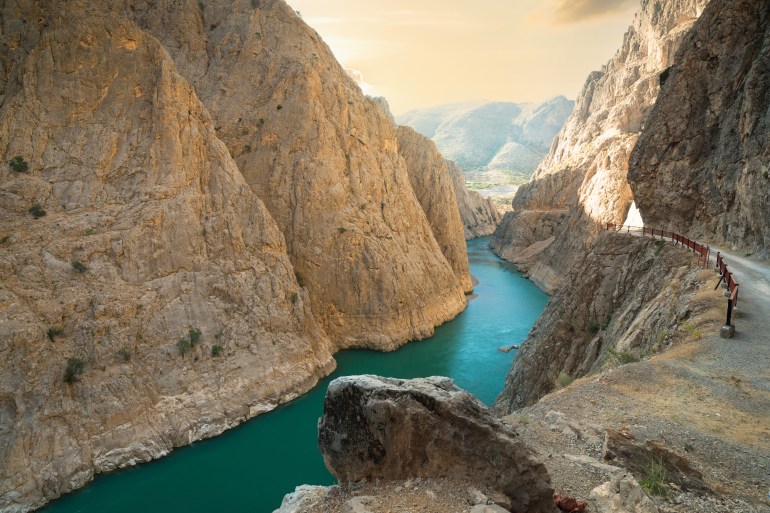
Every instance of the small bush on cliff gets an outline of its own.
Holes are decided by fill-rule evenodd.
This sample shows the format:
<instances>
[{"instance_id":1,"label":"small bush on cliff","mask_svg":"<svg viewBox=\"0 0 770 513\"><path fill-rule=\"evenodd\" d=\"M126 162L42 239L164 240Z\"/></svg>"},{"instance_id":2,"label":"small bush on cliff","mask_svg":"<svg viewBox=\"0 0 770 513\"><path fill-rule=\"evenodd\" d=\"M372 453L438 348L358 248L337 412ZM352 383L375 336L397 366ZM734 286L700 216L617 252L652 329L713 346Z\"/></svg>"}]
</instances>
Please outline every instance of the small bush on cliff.
<instances>
[{"instance_id":1,"label":"small bush on cliff","mask_svg":"<svg viewBox=\"0 0 770 513\"><path fill-rule=\"evenodd\" d=\"M568 386L573 383L574 379L570 376L564 372L560 372L556 379L556 385L558 389L566 388Z\"/></svg>"},{"instance_id":2,"label":"small bush on cliff","mask_svg":"<svg viewBox=\"0 0 770 513\"><path fill-rule=\"evenodd\" d=\"M81 273L85 273L88 269L88 267L77 259L76 259L71 262L72 269L76 272Z\"/></svg>"},{"instance_id":3,"label":"small bush on cliff","mask_svg":"<svg viewBox=\"0 0 770 513\"><path fill-rule=\"evenodd\" d=\"M79 380L81 376L85 369L85 362L81 359L76 357L68 358L67 365L64 375L64 381L67 383L72 383Z\"/></svg>"},{"instance_id":4,"label":"small bush on cliff","mask_svg":"<svg viewBox=\"0 0 770 513\"><path fill-rule=\"evenodd\" d=\"M202 335L201 329L190 327L188 331L188 337L190 342L192 346L196 345L199 341Z\"/></svg>"},{"instance_id":5,"label":"small bush on cliff","mask_svg":"<svg viewBox=\"0 0 770 513\"><path fill-rule=\"evenodd\" d=\"M49 340L53 342L55 338L60 336L63 334L63 330L61 327L57 326L53 326L48 329L47 334Z\"/></svg>"},{"instance_id":6,"label":"small bush on cliff","mask_svg":"<svg viewBox=\"0 0 770 513\"><path fill-rule=\"evenodd\" d=\"M591 320L588 325L588 331L593 335L597 334L600 330L600 326L599 323L595 320Z\"/></svg>"},{"instance_id":7,"label":"small bush on cliff","mask_svg":"<svg viewBox=\"0 0 770 513\"><path fill-rule=\"evenodd\" d=\"M623 365L640 361L639 357L633 353L625 349L609 348L607 351L610 361L617 365Z\"/></svg>"},{"instance_id":8,"label":"small bush on cliff","mask_svg":"<svg viewBox=\"0 0 770 513\"><path fill-rule=\"evenodd\" d=\"M223 347L220 345L216 344L212 346L211 351L211 355L212 357L216 357L220 356L223 352Z\"/></svg>"},{"instance_id":9,"label":"small bush on cliff","mask_svg":"<svg viewBox=\"0 0 770 513\"><path fill-rule=\"evenodd\" d=\"M128 362L131 358L131 354L126 348L122 348L118 351L117 355L120 360L124 362Z\"/></svg>"},{"instance_id":10,"label":"small bush on cliff","mask_svg":"<svg viewBox=\"0 0 770 513\"><path fill-rule=\"evenodd\" d=\"M187 338L181 338L176 342L176 346L182 356L191 351L192 345Z\"/></svg>"},{"instance_id":11,"label":"small bush on cliff","mask_svg":"<svg viewBox=\"0 0 770 513\"><path fill-rule=\"evenodd\" d=\"M27 171L29 167L27 163L22 156L17 155L8 162L10 168L15 172L19 173Z\"/></svg>"},{"instance_id":12,"label":"small bush on cliff","mask_svg":"<svg viewBox=\"0 0 770 513\"><path fill-rule=\"evenodd\" d=\"M45 216L47 212L45 211L39 203L35 203L33 206L28 209L28 213L30 213L35 219Z\"/></svg>"}]
</instances>

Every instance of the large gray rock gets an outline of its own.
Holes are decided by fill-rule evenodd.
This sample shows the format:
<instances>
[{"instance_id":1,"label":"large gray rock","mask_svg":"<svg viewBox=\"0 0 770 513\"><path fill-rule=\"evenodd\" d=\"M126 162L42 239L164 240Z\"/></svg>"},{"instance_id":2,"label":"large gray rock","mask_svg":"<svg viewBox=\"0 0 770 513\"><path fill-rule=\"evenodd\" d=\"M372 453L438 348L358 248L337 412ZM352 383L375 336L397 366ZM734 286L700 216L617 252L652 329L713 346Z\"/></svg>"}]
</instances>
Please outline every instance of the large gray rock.
<instances>
[{"instance_id":1,"label":"large gray rock","mask_svg":"<svg viewBox=\"0 0 770 513\"><path fill-rule=\"evenodd\" d=\"M618 473L609 481L593 489L589 497L593 503L597 513L658 513L658 509L631 474Z\"/></svg>"},{"instance_id":2,"label":"large gray rock","mask_svg":"<svg viewBox=\"0 0 770 513\"><path fill-rule=\"evenodd\" d=\"M404 380L367 376L353 376L336 379L329 385L324 406L324 415L319 422L319 446L328 468L342 482L379 478L393 480L414 477L450 477L480 483L511 498L513 513L555 511L550 477L542 464L534 460L532 452L518 439L517 433L493 417L489 409L468 393L455 386L451 379L438 377L410 380Z\"/></svg>"}]
</instances>

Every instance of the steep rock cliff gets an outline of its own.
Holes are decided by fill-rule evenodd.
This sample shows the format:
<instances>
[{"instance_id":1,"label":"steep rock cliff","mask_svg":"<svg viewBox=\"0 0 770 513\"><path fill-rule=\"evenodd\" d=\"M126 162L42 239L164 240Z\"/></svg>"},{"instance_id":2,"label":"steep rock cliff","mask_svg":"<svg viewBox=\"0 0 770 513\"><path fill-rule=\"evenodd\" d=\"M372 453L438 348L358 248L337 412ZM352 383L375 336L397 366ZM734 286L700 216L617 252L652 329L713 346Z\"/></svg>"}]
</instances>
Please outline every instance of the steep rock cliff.
<instances>
[{"instance_id":1,"label":"steep rock cliff","mask_svg":"<svg viewBox=\"0 0 770 513\"><path fill-rule=\"evenodd\" d=\"M465 179L461 169L452 161L446 161L449 172L453 181L455 194L466 240L490 234L494 232L502 217L491 198L483 198L479 192L468 190L465 184Z\"/></svg>"},{"instance_id":2,"label":"steep rock cliff","mask_svg":"<svg viewBox=\"0 0 770 513\"><path fill-rule=\"evenodd\" d=\"M0 375L0 511L25 511L88 482L95 473L159 457L176 447L220 432L303 392L333 368L332 346L313 318L306 289L297 284L282 235L266 208L244 181L224 144L217 137L210 116L158 41L121 16L80 11L71 5L26 6L28 32L12 21L23 14L7 4L2 12L6 49L0 128L0 238ZM29 165L25 172L13 171L4 163L18 155Z\"/></svg>"},{"instance_id":3,"label":"steep rock cliff","mask_svg":"<svg viewBox=\"0 0 770 513\"><path fill-rule=\"evenodd\" d=\"M457 200L455 196L455 186L444 159L433 142L408 127L397 127L398 152L403 158L409 173L409 180L420 204L427 217L436 240L466 293L474 290L471 281L466 247Z\"/></svg>"},{"instance_id":4,"label":"steep rock cliff","mask_svg":"<svg viewBox=\"0 0 770 513\"><path fill-rule=\"evenodd\" d=\"M590 251L576 259L564 278L570 284L553 297L517 353L503 390L495 402L495 410L506 413L531 404L554 389L560 372L575 378L600 370L614 354L637 358L650 351L659 349L684 319L694 314L688 298L698 277L698 268L694 265L694 258L681 249L650 238L642 238L610 232L596 238L590 246Z\"/></svg>"},{"instance_id":5,"label":"steep rock cliff","mask_svg":"<svg viewBox=\"0 0 770 513\"><path fill-rule=\"evenodd\" d=\"M226 144L250 187L263 201L285 236L288 252L301 283L308 288L313 311L330 337L341 347L360 346L392 350L408 340L431 335L435 326L457 315L466 306L462 284L443 255L411 186L404 161L399 157L395 128L375 100L365 97L318 36L283 0L262 0L253 2L181 0L157 3L135 12L129 7L119 7L163 42L214 118L218 135Z\"/></svg>"},{"instance_id":6,"label":"steep rock cliff","mask_svg":"<svg viewBox=\"0 0 770 513\"><path fill-rule=\"evenodd\" d=\"M639 207L646 222L655 226L730 245L766 258L770 257L770 185L768 155L770 138L770 3L757 1L715 1L708 7L683 44L632 156L628 175Z\"/></svg>"},{"instance_id":7,"label":"steep rock cliff","mask_svg":"<svg viewBox=\"0 0 770 513\"><path fill-rule=\"evenodd\" d=\"M574 111L552 145L551 150L528 183L519 188L513 202L513 212L506 214L507 219L498 230L496 250L514 261L528 261L530 274L539 286L550 292L556 289L572 258L585 254L589 242L607 222L622 223L633 199L626 177L630 154L658 93L660 74L671 65L676 51L684 36L702 11L708 0L644 0L617 53L602 70L590 74L577 101ZM526 211L542 213L551 225L555 215L549 211L567 209L568 213L559 225L543 233L546 238L554 237L553 242L533 247L530 239L517 239L518 223L537 221L537 216L520 214ZM527 258L520 258L515 254L527 252ZM503 239L510 242L501 245Z\"/></svg>"}]
</instances>

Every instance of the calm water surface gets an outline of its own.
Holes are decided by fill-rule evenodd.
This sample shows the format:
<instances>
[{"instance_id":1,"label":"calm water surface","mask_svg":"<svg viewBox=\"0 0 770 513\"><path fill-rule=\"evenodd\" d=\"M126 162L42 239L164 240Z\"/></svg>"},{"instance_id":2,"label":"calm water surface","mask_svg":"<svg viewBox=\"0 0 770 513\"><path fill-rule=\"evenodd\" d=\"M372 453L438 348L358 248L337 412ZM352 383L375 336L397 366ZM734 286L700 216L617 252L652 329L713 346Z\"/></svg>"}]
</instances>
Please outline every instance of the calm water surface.
<instances>
[{"instance_id":1,"label":"calm water surface","mask_svg":"<svg viewBox=\"0 0 770 513\"><path fill-rule=\"evenodd\" d=\"M475 291L478 295L457 318L439 327L432 338L410 344L390 354L357 349L336 354L338 369L306 395L267 414L258 417L215 438L178 449L161 460L100 476L85 488L62 498L47 507L44 513L148 513L178 511L189 513L232 512L269 513L279 506L283 496L300 484L329 485L336 481L326 470L316 445L317 421L322 414L324 393L330 380L343 375L368 374L407 378L441 375L452 377L459 386L473 393L486 403L491 404L501 389L515 352L501 353L498 347L521 343L546 304L547 297L510 265L494 256L488 248L488 237L468 242L471 273L480 281Z\"/></svg>"}]
</instances>

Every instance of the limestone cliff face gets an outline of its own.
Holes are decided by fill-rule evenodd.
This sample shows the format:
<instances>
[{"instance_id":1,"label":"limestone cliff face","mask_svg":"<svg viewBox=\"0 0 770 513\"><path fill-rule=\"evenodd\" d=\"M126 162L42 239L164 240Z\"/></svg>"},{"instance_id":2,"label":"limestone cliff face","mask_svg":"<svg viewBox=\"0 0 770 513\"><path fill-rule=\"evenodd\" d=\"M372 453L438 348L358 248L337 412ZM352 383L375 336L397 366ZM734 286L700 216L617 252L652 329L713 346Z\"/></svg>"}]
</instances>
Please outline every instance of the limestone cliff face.
<instances>
[{"instance_id":1,"label":"limestone cliff face","mask_svg":"<svg viewBox=\"0 0 770 513\"><path fill-rule=\"evenodd\" d=\"M612 357L609 350L637 356L659 348L677 328L680 322L693 313L687 299L697 278L698 268L693 266L693 258L682 250L653 240L610 232L596 238L587 253L577 258L564 279L571 284L551 299L544 313L538 320L516 356L502 392L495 403L497 412L506 413L531 404L553 389L560 372L575 378L597 371Z\"/></svg>"},{"instance_id":2,"label":"limestone cliff face","mask_svg":"<svg viewBox=\"0 0 770 513\"><path fill-rule=\"evenodd\" d=\"M191 83L213 117L218 135L226 144L250 187L264 202L285 237L289 255L302 284L308 288L313 311L330 337L341 347L360 346L393 350L408 340L430 336L435 326L455 316L465 307L464 286L443 255L411 186L404 160L399 156L395 128L375 100L366 97L335 60L329 49L283 0L263 0L252 2L217 0L201 3L193 0L153 4L138 14L124 10L165 43L181 72Z\"/></svg>"},{"instance_id":3,"label":"limestone cliff face","mask_svg":"<svg viewBox=\"0 0 770 513\"><path fill-rule=\"evenodd\" d=\"M652 225L733 246L766 258L770 257L770 182L767 156L770 138L770 3L744 0L740 1L712 1L682 46L647 124L633 152L629 170L629 180L645 221Z\"/></svg>"},{"instance_id":4,"label":"limestone cliff face","mask_svg":"<svg viewBox=\"0 0 770 513\"><path fill-rule=\"evenodd\" d=\"M587 249L587 245L604 223L613 222L622 223L633 199L626 177L630 154L658 93L660 74L671 65L677 49L687 31L703 10L708 0L645 0L624 38L621 48L602 70L590 74L577 100L575 109L531 180L519 189L513 201L513 212L509 214L496 235L498 251L512 259L529 261L529 273L541 287L550 292L556 288L573 255L583 255ZM537 221L537 216L529 214L522 216L525 211L543 213L551 226L554 217L552 210L569 210L561 224L543 233L546 238L536 241L538 247L533 247L530 239L517 237L518 223ZM542 242L552 236L555 240L547 244ZM518 258L518 253L527 253L527 258Z\"/></svg>"},{"instance_id":5,"label":"limestone cliff face","mask_svg":"<svg viewBox=\"0 0 770 513\"><path fill-rule=\"evenodd\" d=\"M447 166L453 182L455 194L466 240L492 234L502 218L493 201L489 198L484 198L478 191L471 191L467 189L462 171L455 162L447 160Z\"/></svg>"},{"instance_id":6,"label":"limestone cliff face","mask_svg":"<svg viewBox=\"0 0 770 513\"><path fill-rule=\"evenodd\" d=\"M426 216L442 252L447 259L465 292L471 292L473 288L471 281L465 241L455 193L454 183L447 167L447 163L438 151L434 143L408 127L397 127L398 152L405 161L411 185Z\"/></svg>"},{"instance_id":7,"label":"limestone cliff face","mask_svg":"<svg viewBox=\"0 0 770 513\"><path fill-rule=\"evenodd\" d=\"M0 511L25 511L88 482L95 473L159 457L173 448L215 434L303 392L333 368L332 345L313 318L308 291L297 283L282 235L266 208L244 181L208 113L160 43L121 16L80 11L69 5L48 6L28 18L29 33L3 32L6 47L0 132L0 317ZM66 384L63 378L70 358L79 358L85 366L79 380ZM12 171L5 162L18 155L29 165L25 172ZM5 27L23 28L11 21L21 15L8 6L2 13ZM182 355L176 343L181 337L192 343L191 351ZM47 214L36 219L28 211L35 204Z\"/></svg>"}]
</instances>

